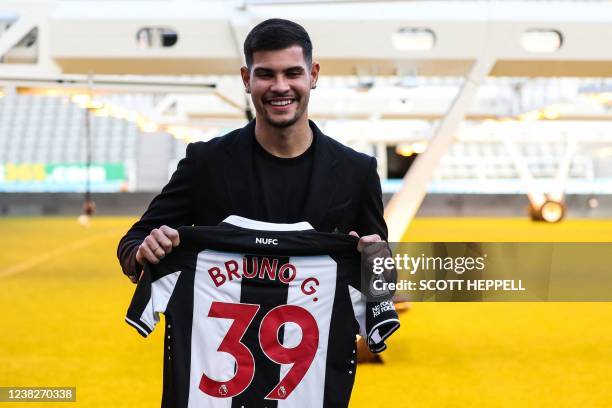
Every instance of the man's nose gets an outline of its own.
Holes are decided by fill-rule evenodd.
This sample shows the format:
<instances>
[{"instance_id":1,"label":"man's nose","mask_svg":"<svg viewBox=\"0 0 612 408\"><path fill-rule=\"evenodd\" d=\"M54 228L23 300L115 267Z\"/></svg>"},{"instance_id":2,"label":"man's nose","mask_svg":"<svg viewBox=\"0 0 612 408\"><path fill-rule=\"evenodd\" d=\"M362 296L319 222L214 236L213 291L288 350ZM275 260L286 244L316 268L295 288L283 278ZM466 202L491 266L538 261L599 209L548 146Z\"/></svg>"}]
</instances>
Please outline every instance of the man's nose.
<instances>
[{"instance_id":1,"label":"man's nose","mask_svg":"<svg viewBox=\"0 0 612 408\"><path fill-rule=\"evenodd\" d=\"M286 78L282 75L277 75L271 87L271 91L282 93L287 91L290 89L289 84Z\"/></svg>"}]
</instances>

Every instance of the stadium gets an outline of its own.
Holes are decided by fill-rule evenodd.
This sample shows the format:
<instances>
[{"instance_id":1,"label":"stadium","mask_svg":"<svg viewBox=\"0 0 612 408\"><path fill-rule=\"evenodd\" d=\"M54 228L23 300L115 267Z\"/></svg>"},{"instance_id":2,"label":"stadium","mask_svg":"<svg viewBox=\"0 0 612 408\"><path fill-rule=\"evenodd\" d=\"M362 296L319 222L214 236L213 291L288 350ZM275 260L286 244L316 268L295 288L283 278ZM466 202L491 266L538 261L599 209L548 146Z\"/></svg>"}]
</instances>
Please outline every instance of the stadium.
<instances>
[{"instance_id":1,"label":"stadium","mask_svg":"<svg viewBox=\"0 0 612 408\"><path fill-rule=\"evenodd\" d=\"M528 287L538 287L525 298L519 292L497 297L442 293L414 297L399 290L394 299L402 327L387 340L387 350L372 356L362 342L350 407L543 407L608 407L612 400L607 374L612 360L610 253L606 244L612 242L612 4L595 0L538 1L196 0L7 0L0 2L0 264L0 307L5 313L5 327L0 338L0 406L48 406L41 400L9 399L9 389L72 387L76 394L71 407L158 407L162 392L165 337L160 328L144 341L123 321L136 287L125 277L117 260L117 244L173 175L191 142L208 141L246 125L257 112L240 78L245 37L256 24L273 17L299 22L312 37L314 58L321 66L319 80L310 95L309 116L325 134L357 151L376 158L390 243L432 249L436 255L499 253L509 265L500 280L522 276ZM546 268L546 283L527 280Z\"/></svg>"}]
</instances>

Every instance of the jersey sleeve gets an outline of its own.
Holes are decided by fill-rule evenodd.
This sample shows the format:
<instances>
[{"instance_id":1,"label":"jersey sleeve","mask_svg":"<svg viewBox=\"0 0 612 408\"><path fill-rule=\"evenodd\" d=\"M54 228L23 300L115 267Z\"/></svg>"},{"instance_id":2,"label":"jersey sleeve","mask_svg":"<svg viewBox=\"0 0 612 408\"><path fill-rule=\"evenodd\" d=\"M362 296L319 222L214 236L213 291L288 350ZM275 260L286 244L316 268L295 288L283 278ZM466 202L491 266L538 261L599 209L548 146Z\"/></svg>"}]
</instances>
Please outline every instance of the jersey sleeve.
<instances>
[{"instance_id":1,"label":"jersey sleeve","mask_svg":"<svg viewBox=\"0 0 612 408\"><path fill-rule=\"evenodd\" d=\"M389 300L378 302L366 302L365 311L365 323L367 334L367 340L369 348L372 352L377 353L384 351L387 347L385 341L390 336L400 327L400 322L393 301Z\"/></svg>"},{"instance_id":2,"label":"jersey sleeve","mask_svg":"<svg viewBox=\"0 0 612 408\"><path fill-rule=\"evenodd\" d=\"M359 333L366 341L370 350L374 353L379 353L383 351L387 348L385 340L395 332L400 326L400 322L393 302L389 300L377 302L368 302L366 298L360 291L349 285L349 290L355 317L359 325Z\"/></svg>"},{"instance_id":3,"label":"jersey sleeve","mask_svg":"<svg viewBox=\"0 0 612 408\"><path fill-rule=\"evenodd\" d=\"M173 271L166 265L161 263L157 265L146 265L139 280L130 305L125 318L126 322L137 330L143 337L147 337L154 329L160 319L159 314L165 312L181 272L180 270Z\"/></svg>"}]
</instances>

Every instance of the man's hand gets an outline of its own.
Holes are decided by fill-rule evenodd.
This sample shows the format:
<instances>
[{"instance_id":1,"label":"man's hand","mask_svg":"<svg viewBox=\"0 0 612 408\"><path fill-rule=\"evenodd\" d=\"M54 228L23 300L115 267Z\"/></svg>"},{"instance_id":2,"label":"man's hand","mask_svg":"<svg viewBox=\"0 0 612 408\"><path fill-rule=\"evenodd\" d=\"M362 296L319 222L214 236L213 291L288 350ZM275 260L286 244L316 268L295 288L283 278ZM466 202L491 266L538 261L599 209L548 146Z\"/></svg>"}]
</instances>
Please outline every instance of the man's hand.
<instances>
[{"instance_id":1,"label":"man's hand","mask_svg":"<svg viewBox=\"0 0 612 408\"><path fill-rule=\"evenodd\" d=\"M159 229L153 229L149 235L145 238L143 242L139 247L136 254L136 259L139 264L144 265L145 261L156 264L168 254L172 251L172 248L178 246L180 242L179 238L179 234L177 230L163 224Z\"/></svg>"},{"instance_id":2,"label":"man's hand","mask_svg":"<svg viewBox=\"0 0 612 408\"><path fill-rule=\"evenodd\" d=\"M349 234L358 238L359 238L359 243L358 241L357 249L359 252L363 252L363 250L366 246L368 244L378 242L382 242L382 241L381 237L377 234L368 235L361 237L354 231L350 231Z\"/></svg>"},{"instance_id":3,"label":"man's hand","mask_svg":"<svg viewBox=\"0 0 612 408\"><path fill-rule=\"evenodd\" d=\"M387 283L397 282L397 273L395 267L383 269L381 277L374 274L374 267L376 259L389 258L393 257L387 242L382 240L378 234L368 235L361 237L354 231L350 231L348 234L359 238L357 249L361 254L362 282L362 292L368 296L368 300L375 299L376 301L387 300L391 300L395 292L386 290L381 291L377 290L373 284L374 280L381 280ZM368 289L364 289L364 281Z\"/></svg>"}]
</instances>

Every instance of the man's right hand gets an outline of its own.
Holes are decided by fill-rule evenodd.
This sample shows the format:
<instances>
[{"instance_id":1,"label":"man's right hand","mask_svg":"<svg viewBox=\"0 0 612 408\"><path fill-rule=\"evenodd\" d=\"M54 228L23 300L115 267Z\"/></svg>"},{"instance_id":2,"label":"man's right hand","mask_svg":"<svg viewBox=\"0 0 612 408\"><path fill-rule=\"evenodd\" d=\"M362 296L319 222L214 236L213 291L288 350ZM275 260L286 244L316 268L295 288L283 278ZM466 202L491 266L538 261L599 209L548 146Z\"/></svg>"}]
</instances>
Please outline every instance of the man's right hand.
<instances>
[{"instance_id":1,"label":"man's right hand","mask_svg":"<svg viewBox=\"0 0 612 408\"><path fill-rule=\"evenodd\" d=\"M172 248L178 246L180 242L179 238L179 234L177 230L162 224L160 228L152 230L139 247L136 254L136 260L139 264L144 265L145 261L156 264L168 254L172 251Z\"/></svg>"}]
</instances>

